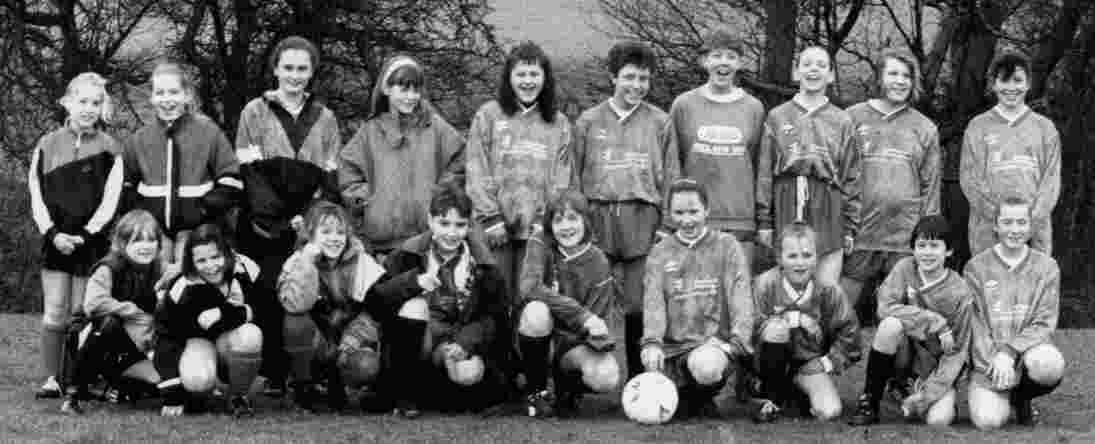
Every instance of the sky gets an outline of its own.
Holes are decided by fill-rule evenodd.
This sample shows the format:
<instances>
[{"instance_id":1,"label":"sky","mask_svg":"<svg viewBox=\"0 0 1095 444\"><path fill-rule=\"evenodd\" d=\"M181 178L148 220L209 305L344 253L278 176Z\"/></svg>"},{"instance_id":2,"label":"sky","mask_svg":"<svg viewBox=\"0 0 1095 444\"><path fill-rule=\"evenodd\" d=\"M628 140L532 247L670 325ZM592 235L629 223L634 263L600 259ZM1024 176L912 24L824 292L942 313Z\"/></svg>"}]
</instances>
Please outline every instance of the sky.
<instances>
[{"instance_id":1,"label":"sky","mask_svg":"<svg viewBox=\"0 0 1095 444\"><path fill-rule=\"evenodd\" d=\"M597 0L493 0L494 13L488 16L488 21L495 25L501 38L514 41L531 40L538 42L554 58L580 58L594 54L603 55L611 45L611 39L595 29L596 23L589 11L596 7Z\"/></svg>"}]
</instances>

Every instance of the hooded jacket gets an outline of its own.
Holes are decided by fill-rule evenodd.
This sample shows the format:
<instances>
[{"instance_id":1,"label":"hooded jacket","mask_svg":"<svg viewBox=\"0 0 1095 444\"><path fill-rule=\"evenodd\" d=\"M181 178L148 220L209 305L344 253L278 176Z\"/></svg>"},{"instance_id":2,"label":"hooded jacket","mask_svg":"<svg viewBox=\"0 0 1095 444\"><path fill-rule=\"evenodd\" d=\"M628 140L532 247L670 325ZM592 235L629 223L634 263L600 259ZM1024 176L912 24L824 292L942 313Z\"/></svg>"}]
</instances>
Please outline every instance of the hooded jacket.
<instances>
[{"instance_id":1,"label":"hooded jacket","mask_svg":"<svg viewBox=\"0 0 1095 444\"><path fill-rule=\"evenodd\" d=\"M417 284L417 277L426 271L432 246L432 233L428 231L409 239L385 259L385 266L391 278L377 285L376 291L383 307L377 317L383 322L394 317L404 302L415 297L424 296L427 300L430 313L428 332L433 338L434 346L448 341L458 344L471 355L483 355L490 350L495 339L496 321L505 308L501 306L505 289L504 281L485 243L477 237L469 235L462 252L470 262L468 280L465 284L467 292L456 295L440 290L427 293Z\"/></svg>"},{"instance_id":2,"label":"hooded jacket","mask_svg":"<svg viewBox=\"0 0 1095 444\"><path fill-rule=\"evenodd\" d=\"M374 248L385 250L396 248L404 241L427 228L429 201L436 186L447 183L464 187L464 138L422 98L412 115L403 115L393 108L383 113L376 112L379 101L388 99L383 93L383 87L391 73L400 67L409 64L421 67L413 58L398 56L386 62L381 78L373 88L371 116L341 150L338 174L342 197L352 212L361 216L358 234Z\"/></svg>"},{"instance_id":3,"label":"hooded jacket","mask_svg":"<svg viewBox=\"0 0 1095 444\"><path fill-rule=\"evenodd\" d=\"M660 345L667 357L679 355L696 348L713 338L729 344L738 356L752 353L753 347L751 339L754 320L754 307L748 263L738 242L733 235L709 228L698 240L686 241L675 235L669 236L654 246L647 260L644 284L643 334L641 345Z\"/></svg>"},{"instance_id":4,"label":"hooded jacket","mask_svg":"<svg viewBox=\"0 0 1095 444\"><path fill-rule=\"evenodd\" d=\"M941 151L937 126L915 109L905 106L889 114L884 114L868 101L850 107L847 111L855 123L860 140L861 161L862 170L860 180L862 205L860 211L860 227L854 243L856 250L910 252L910 236L917 221L925 216L939 213L941 181Z\"/></svg>"},{"instance_id":5,"label":"hooded jacket","mask_svg":"<svg viewBox=\"0 0 1095 444\"><path fill-rule=\"evenodd\" d=\"M127 206L126 211L136 208L147 210L155 216L165 232L172 235L180 231L192 229L235 204L243 187L239 174L239 164L234 151L223 133L213 121L204 115L190 112L183 115L170 124L157 119L141 128L126 140L124 153L125 183L131 204Z\"/></svg>"},{"instance_id":6,"label":"hooded jacket","mask_svg":"<svg viewBox=\"0 0 1095 444\"><path fill-rule=\"evenodd\" d=\"M964 274L974 295L974 315L971 360L972 367L978 372L987 373L991 360L996 353L1006 353L1017 359L1028 350L1043 343L1050 343L1058 322L1060 299L1060 271L1057 262L1047 254L1029 247L1027 256L1013 268L1003 261L995 248L989 248L976 255L966 264Z\"/></svg>"},{"instance_id":7,"label":"hooded jacket","mask_svg":"<svg viewBox=\"0 0 1095 444\"><path fill-rule=\"evenodd\" d=\"M1012 193L1031 201L1032 229L1031 246L1052 255L1051 214L1059 197L1061 182L1060 170L1061 148L1058 131L1050 119L1029 109L1013 121L1009 121L994 108L979 115L969 122L963 139L960 176L961 187L970 204L969 236L972 255L991 247L996 241L992 229L998 204Z\"/></svg>"},{"instance_id":8,"label":"hooded jacket","mask_svg":"<svg viewBox=\"0 0 1095 444\"><path fill-rule=\"evenodd\" d=\"M956 344L952 350L942 352L937 365L929 374L921 374L923 399L917 408L923 412L953 388L969 357L970 340L973 332L974 308L974 297L966 281L956 272L949 269L944 270L945 275L937 282L925 283L914 258L908 257L898 262L877 291L878 302L877 313L880 320L891 316L901 322L906 335L921 341L929 341L948 331Z\"/></svg>"},{"instance_id":9,"label":"hooded jacket","mask_svg":"<svg viewBox=\"0 0 1095 444\"><path fill-rule=\"evenodd\" d=\"M43 238L43 247L47 255L59 260L47 260L47 265L59 265L63 262L73 262L67 271L85 275L90 271L87 267L94 263L104 251L100 251L105 244L104 230L116 215L122 190L124 170L121 147L113 137L99 130L77 132L67 125L43 136L34 149L28 177L31 204L31 215ZM53 246L53 239L59 233L83 236L86 242L66 258ZM76 264L75 258L86 259L83 264ZM81 254L80 250L87 250L87 254Z\"/></svg>"},{"instance_id":10,"label":"hooded jacket","mask_svg":"<svg viewBox=\"0 0 1095 444\"><path fill-rule=\"evenodd\" d=\"M235 146L238 154L259 155L258 159L241 165L240 169L245 187L245 210L254 232L267 239L291 239L290 219L303 214L316 198L338 202L339 197L336 174L341 144L338 124L333 112L313 95L306 96L299 116L293 117L282 105L276 91L267 91L260 97L249 102L242 111Z\"/></svg>"},{"instance_id":11,"label":"hooded jacket","mask_svg":"<svg viewBox=\"0 0 1095 444\"><path fill-rule=\"evenodd\" d=\"M562 113L557 113L553 123L545 122L536 106L507 116L497 101L491 101L479 108L470 127L467 148L467 192L473 203L475 220L486 230L503 224L512 238L526 239L532 235L535 224L541 224L547 202L569 186L571 175L571 129L569 121Z\"/></svg>"},{"instance_id":12,"label":"hooded jacket","mask_svg":"<svg viewBox=\"0 0 1095 444\"><path fill-rule=\"evenodd\" d=\"M828 102L813 110L808 110L795 100L790 100L770 111L766 119L758 164L757 195L757 218L760 229L776 229L777 239L779 229L797 219L800 206L802 219L813 227L817 233L817 253L823 255L842 247L844 236L856 237L860 223L860 151L853 121L845 111Z\"/></svg>"},{"instance_id":13,"label":"hooded jacket","mask_svg":"<svg viewBox=\"0 0 1095 444\"><path fill-rule=\"evenodd\" d=\"M800 295L788 291L790 285L783 276L781 268L776 266L756 277L754 288L755 320L756 329L754 339L758 339L764 325L769 319L781 317L790 312L798 312L800 318L810 321L800 321L800 326L791 329L792 356L797 361L805 361L824 356L832 363L834 372L838 374L855 364L861 358L859 331L857 317L853 309L848 304L842 291L836 286L822 284L815 279L808 284L806 290Z\"/></svg>"}]
</instances>

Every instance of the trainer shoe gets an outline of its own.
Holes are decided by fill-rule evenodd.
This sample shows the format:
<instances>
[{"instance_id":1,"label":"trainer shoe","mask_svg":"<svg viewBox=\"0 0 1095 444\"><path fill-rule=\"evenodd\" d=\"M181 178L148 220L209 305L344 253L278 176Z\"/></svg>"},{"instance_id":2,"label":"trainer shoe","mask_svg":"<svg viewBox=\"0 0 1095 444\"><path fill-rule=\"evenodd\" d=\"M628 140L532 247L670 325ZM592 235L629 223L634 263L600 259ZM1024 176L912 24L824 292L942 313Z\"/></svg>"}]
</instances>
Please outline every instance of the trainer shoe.
<instances>
[{"instance_id":1,"label":"trainer shoe","mask_svg":"<svg viewBox=\"0 0 1095 444\"><path fill-rule=\"evenodd\" d=\"M69 415L80 415L84 412L79 400L79 393L75 390L69 390L61 406L61 413Z\"/></svg>"},{"instance_id":2,"label":"trainer shoe","mask_svg":"<svg viewBox=\"0 0 1095 444\"><path fill-rule=\"evenodd\" d=\"M867 394L862 394L859 398L856 411L849 420L849 425L862 426L880 423L880 419L878 409L878 403Z\"/></svg>"},{"instance_id":3,"label":"trainer shoe","mask_svg":"<svg viewBox=\"0 0 1095 444\"><path fill-rule=\"evenodd\" d=\"M415 419L421 416L422 412L414 402L404 400L396 401L396 407L394 411L395 415L407 419Z\"/></svg>"},{"instance_id":4,"label":"trainer shoe","mask_svg":"<svg viewBox=\"0 0 1095 444\"><path fill-rule=\"evenodd\" d=\"M771 400L765 399L759 399L759 405L753 416L753 421L758 424L771 423L779 419L783 410Z\"/></svg>"},{"instance_id":5,"label":"trainer shoe","mask_svg":"<svg viewBox=\"0 0 1095 444\"><path fill-rule=\"evenodd\" d=\"M238 395L231 398L229 407L233 417L237 419L244 417L254 417L254 410L251 402L245 395Z\"/></svg>"},{"instance_id":6,"label":"trainer shoe","mask_svg":"<svg viewBox=\"0 0 1095 444\"><path fill-rule=\"evenodd\" d=\"M526 416L533 417L544 418L554 416L554 407L555 401L554 396L551 391L545 389L528 395L526 399Z\"/></svg>"},{"instance_id":7,"label":"trainer shoe","mask_svg":"<svg viewBox=\"0 0 1095 444\"><path fill-rule=\"evenodd\" d=\"M35 395L36 399L53 399L60 398L62 394L61 387L54 376L49 376L36 393Z\"/></svg>"}]
</instances>

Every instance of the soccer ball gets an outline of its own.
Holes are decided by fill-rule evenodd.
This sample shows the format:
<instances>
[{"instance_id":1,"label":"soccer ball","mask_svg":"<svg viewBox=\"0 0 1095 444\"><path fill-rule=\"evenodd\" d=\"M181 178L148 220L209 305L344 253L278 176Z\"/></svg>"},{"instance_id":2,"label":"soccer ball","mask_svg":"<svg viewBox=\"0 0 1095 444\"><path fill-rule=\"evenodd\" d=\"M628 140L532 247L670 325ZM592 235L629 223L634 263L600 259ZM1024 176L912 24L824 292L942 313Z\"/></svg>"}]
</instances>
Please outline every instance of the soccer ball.
<instances>
[{"instance_id":1,"label":"soccer ball","mask_svg":"<svg viewBox=\"0 0 1095 444\"><path fill-rule=\"evenodd\" d=\"M669 378L658 372L646 372L636 376L626 383L622 392L621 404L628 418L641 424L663 424L672 418L678 405L679 398L676 386Z\"/></svg>"}]
</instances>

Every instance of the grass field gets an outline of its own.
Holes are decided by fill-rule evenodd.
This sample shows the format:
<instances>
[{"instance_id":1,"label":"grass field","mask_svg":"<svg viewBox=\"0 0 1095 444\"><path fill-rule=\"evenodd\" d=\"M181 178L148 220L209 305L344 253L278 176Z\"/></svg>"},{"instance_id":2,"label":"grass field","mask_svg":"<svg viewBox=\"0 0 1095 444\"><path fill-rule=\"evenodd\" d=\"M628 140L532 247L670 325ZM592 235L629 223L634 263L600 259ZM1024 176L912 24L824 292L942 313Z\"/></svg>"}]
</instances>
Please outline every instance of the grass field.
<instances>
[{"instance_id":1,"label":"grass field","mask_svg":"<svg viewBox=\"0 0 1095 444\"><path fill-rule=\"evenodd\" d=\"M746 417L746 411L727 400L727 419L679 422L661 426L640 426L629 422L618 408L615 395L585 400L580 418L567 420L538 420L519 417L484 419L469 415L453 416L427 415L413 422L384 415L341 414L301 415L282 408L277 401L257 397L257 418L237 421L219 413L172 419L159 418L157 401L147 400L136 409L102 403L88 403L88 413L79 419L59 414L59 401L34 401L31 389L38 383L38 317L31 315L0 315L0 443L87 443L114 442L205 443L330 442L385 443L560 443L583 442L620 443L794 443L908 443L917 442L1036 443L1095 442L1095 397L1086 386L1095 376L1095 330L1071 330L1058 333L1057 340L1069 362L1066 379L1057 392L1035 402L1042 413L1042 425L1032 429L1013 426L994 432L979 432L969 424L962 399L959 423L945 431L898 421L892 405L883 410L889 417L885 424L868 428L852 428L842 421L825 424L799 419L784 419L773 425L753 425ZM851 407L864 370L861 364L840 379L839 384L848 411Z\"/></svg>"}]
</instances>

